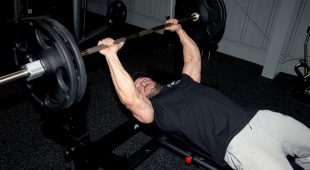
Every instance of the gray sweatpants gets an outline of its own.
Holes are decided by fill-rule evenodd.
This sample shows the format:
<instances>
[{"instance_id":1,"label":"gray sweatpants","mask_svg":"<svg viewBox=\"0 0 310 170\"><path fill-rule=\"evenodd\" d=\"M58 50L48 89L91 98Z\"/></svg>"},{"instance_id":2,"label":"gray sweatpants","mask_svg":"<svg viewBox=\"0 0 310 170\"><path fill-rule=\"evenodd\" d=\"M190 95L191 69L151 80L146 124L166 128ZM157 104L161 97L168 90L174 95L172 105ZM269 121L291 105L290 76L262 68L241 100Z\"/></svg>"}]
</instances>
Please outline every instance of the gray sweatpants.
<instances>
[{"instance_id":1,"label":"gray sweatpants","mask_svg":"<svg viewBox=\"0 0 310 170\"><path fill-rule=\"evenodd\" d=\"M306 170L310 170L310 129L297 120L279 113L268 110L260 110L247 125L247 126L240 131L232 140L228 146L225 157L225 160L232 169L245 170L289 170L293 169L286 157L288 155L295 156L298 158L294 161Z\"/></svg>"}]
</instances>

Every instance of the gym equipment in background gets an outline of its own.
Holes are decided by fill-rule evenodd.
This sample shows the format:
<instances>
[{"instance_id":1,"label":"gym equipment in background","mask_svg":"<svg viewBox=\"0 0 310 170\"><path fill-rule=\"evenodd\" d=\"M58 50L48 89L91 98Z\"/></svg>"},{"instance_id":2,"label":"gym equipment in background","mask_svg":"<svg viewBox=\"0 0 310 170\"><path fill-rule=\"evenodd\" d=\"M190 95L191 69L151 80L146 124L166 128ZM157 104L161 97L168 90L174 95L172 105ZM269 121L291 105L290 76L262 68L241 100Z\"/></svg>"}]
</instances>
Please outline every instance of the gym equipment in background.
<instances>
[{"instance_id":1,"label":"gym equipment in background","mask_svg":"<svg viewBox=\"0 0 310 170\"><path fill-rule=\"evenodd\" d=\"M298 90L299 91L303 94L309 96L310 98L310 68L308 62L308 51L307 53L308 47L308 42L310 35L310 25L307 30L307 35L304 44L304 56L303 58L299 60L299 63L295 65L294 70L296 73L300 81L299 86L300 86Z\"/></svg>"}]
</instances>

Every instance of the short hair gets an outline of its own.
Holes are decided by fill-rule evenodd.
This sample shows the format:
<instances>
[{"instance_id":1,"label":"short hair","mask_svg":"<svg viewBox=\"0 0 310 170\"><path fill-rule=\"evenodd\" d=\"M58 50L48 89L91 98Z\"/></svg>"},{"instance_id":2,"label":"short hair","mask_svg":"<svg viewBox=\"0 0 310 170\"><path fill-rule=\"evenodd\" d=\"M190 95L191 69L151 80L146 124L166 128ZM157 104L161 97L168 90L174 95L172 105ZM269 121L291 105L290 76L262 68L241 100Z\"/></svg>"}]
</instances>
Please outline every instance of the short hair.
<instances>
[{"instance_id":1,"label":"short hair","mask_svg":"<svg viewBox=\"0 0 310 170\"><path fill-rule=\"evenodd\" d=\"M133 81L134 81L141 77L149 77L149 75L145 72L141 71L139 72L135 72L132 76Z\"/></svg>"},{"instance_id":2,"label":"short hair","mask_svg":"<svg viewBox=\"0 0 310 170\"><path fill-rule=\"evenodd\" d=\"M164 85L172 82L173 81L181 79L181 75L171 73L163 71L157 70L149 70L145 71L138 71L133 74L132 73L132 77L133 81L141 77L147 77L160 84L162 84Z\"/></svg>"}]
</instances>

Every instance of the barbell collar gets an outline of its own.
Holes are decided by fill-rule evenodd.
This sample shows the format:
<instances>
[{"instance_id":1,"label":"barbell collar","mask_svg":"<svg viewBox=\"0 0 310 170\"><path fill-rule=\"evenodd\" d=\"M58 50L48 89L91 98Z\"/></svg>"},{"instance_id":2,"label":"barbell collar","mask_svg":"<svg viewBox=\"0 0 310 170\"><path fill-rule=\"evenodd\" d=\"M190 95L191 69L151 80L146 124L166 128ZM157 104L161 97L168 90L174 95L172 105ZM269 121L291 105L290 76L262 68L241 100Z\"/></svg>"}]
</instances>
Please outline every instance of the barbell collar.
<instances>
[{"instance_id":1,"label":"barbell collar","mask_svg":"<svg viewBox=\"0 0 310 170\"><path fill-rule=\"evenodd\" d=\"M117 39L116 39L114 43L117 43L115 44L128 40L140 37L146 35L150 34L163 29L167 27L168 26L173 25L170 23L161 25L145 30L132 34L128 36ZM97 52L104 49L108 47L109 46L103 45L99 45L87 49L81 52L81 55L84 56L89 55L93 53ZM193 13L190 17L183 18L178 20L178 24L179 22L180 24L190 20L195 21L197 21L198 20L200 15L196 12L197 13Z\"/></svg>"},{"instance_id":2,"label":"barbell collar","mask_svg":"<svg viewBox=\"0 0 310 170\"><path fill-rule=\"evenodd\" d=\"M22 68L26 68L30 75L28 76L27 81L30 81L37 78L42 76L45 72L45 70L43 66L42 65L41 60L36 60L36 61L29 63L25 64L27 65L22 66Z\"/></svg>"}]
</instances>

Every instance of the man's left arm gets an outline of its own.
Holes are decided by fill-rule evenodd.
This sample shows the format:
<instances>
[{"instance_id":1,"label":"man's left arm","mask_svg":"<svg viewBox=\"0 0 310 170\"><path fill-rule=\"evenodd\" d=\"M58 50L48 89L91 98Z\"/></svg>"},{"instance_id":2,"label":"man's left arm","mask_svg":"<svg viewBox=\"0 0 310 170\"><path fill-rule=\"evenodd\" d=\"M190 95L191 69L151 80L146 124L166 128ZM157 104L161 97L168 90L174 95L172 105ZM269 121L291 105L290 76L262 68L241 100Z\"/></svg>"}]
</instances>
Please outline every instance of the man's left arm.
<instances>
[{"instance_id":1,"label":"man's left arm","mask_svg":"<svg viewBox=\"0 0 310 170\"><path fill-rule=\"evenodd\" d=\"M189 75L194 81L199 82L201 81L201 56L200 51L197 45L192 39L185 31L182 27L178 22L178 20L174 19L170 19L165 22L170 25L168 25L165 29L174 32L176 32L178 36L183 47L183 59L184 63L182 71L182 73Z\"/></svg>"},{"instance_id":2,"label":"man's left arm","mask_svg":"<svg viewBox=\"0 0 310 170\"><path fill-rule=\"evenodd\" d=\"M184 65L182 71L182 73L189 75L193 80L200 83L201 79L201 56L200 51L197 45L185 31L181 27L181 29L177 31L177 33L180 39L181 43L183 47L183 55Z\"/></svg>"}]
</instances>

